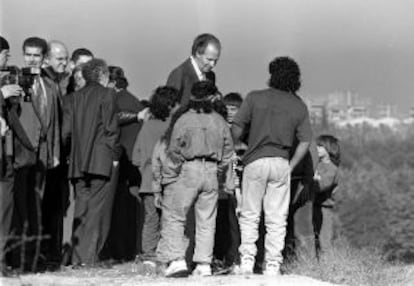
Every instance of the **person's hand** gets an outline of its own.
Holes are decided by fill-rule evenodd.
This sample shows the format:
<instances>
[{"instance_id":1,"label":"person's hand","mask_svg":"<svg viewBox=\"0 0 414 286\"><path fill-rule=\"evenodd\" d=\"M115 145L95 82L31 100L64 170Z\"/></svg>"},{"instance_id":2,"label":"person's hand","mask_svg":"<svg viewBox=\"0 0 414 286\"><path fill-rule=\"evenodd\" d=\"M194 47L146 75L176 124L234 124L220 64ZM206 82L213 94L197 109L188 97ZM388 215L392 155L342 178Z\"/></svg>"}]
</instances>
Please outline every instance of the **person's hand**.
<instances>
[{"instance_id":1,"label":"person's hand","mask_svg":"<svg viewBox=\"0 0 414 286\"><path fill-rule=\"evenodd\" d=\"M141 199L139 195L139 187L137 186L130 186L129 189L130 194L135 197L138 201L140 204L141 200Z\"/></svg>"},{"instance_id":2,"label":"person's hand","mask_svg":"<svg viewBox=\"0 0 414 286\"><path fill-rule=\"evenodd\" d=\"M147 121L149 119L150 113L148 106L147 108L145 108L138 113L137 116L138 121Z\"/></svg>"},{"instance_id":3,"label":"person's hand","mask_svg":"<svg viewBox=\"0 0 414 286\"><path fill-rule=\"evenodd\" d=\"M315 172L314 177L313 176L314 180L319 181L321 180L321 177L319 173L317 172Z\"/></svg>"},{"instance_id":4,"label":"person's hand","mask_svg":"<svg viewBox=\"0 0 414 286\"><path fill-rule=\"evenodd\" d=\"M10 85L5 85L1 87L1 91L3 95L3 98L6 99L13 96L19 96L21 95L23 91L21 87L19 85L15 84L8 84Z\"/></svg>"},{"instance_id":5,"label":"person's hand","mask_svg":"<svg viewBox=\"0 0 414 286\"><path fill-rule=\"evenodd\" d=\"M9 128L8 127L4 118L2 117L0 117L0 133L1 137L5 136L6 133Z\"/></svg>"},{"instance_id":6,"label":"person's hand","mask_svg":"<svg viewBox=\"0 0 414 286\"><path fill-rule=\"evenodd\" d=\"M236 211L236 216L239 217L241 212L241 203L242 201L241 190L240 188L236 188L234 192L236 200L236 206L235 213Z\"/></svg>"},{"instance_id":7,"label":"person's hand","mask_svg":"<svg viewBox=\"0 0 414 286\"><path fill-rule=\"evenodd\" d=\"M113 166L114 168L118 167L119 163L119 161L113 161Z\"/></svg>"},{"instance_id":8,"label":"person's hand","mask_svg":"<svg viewBox=\"0 0 414 286\"><path fill-rule=\"evenodd\" d=\"M154 193L154 203L155 207L161 209L162 207L162 194L160 193Z\"/></svg>"}]
</instances>

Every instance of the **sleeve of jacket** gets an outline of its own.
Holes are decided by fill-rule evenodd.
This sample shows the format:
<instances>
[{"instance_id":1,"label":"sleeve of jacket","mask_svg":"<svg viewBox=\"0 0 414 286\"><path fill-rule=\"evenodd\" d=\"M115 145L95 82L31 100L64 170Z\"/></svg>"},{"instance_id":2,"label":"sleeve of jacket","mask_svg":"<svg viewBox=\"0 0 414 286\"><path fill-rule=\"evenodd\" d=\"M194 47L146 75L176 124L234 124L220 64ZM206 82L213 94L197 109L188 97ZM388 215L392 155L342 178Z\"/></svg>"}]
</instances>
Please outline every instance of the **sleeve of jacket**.
<instances>
[{"instance_id":1,"label":"sleeve of jacket","mask_svg":"<svg viewBox=\"0 0 414 286\"><path fill-rule=\"evenodd\" d=\"M166 85L167 86L176 88L178 91L179 96L181 97L183 92L183 73L182 69L176 68L169 74Z\"/></svg>"},{"instance_id":2,"label":"sleeve of jacket","mask_svg":"<svg viewBox=\"0 0 414 286\"><path fill-rule=\"evenodd\" d=\"M74 94L72 94L65 96L62 100L62 143L64 147L65 148L69 148L70 140L71 138L72 126L73 106Z\"/></svg>"},{"instance_id":3,"label":"sleeve of jacket","mask_svg":"<svg viewBox=\"0 0 414 286\"><path fill-rule=\"evenodd\" d=\"M143 139L145 136L145 123L143 127L141 130L138 134L135 141L132 152L132 164L138 167L143 166L142 157L142 151Z\"/></svg>"},{"instance_id":4,"label":"sleeve of jacket","mask_svg":"<svg viewBox=\"0 0 414 286\"><path fill-rule=\"evenodd\" d=\"M122 149L119 140L120 131L118 122L117 113L117 109L115 103L115 97L111 90L108 89L106 93L105 97L102 103L102 119L104 126L107 145L112 151L113 157L113 161L119 161L122 153Z\"/></svg>"},{"instance_id":5,"label":"sleeve of jacket","mask_svg":"<svg viewBox=\"0 0 414 286\"><path fill-rule=\"evenodd\" d=\"M222 160L219 164L219 168L218 171L225 177L224 181L224 185L225 189L230 190L234 190L235 187L234 182L233 161L235 158L234 146L233 141L230 129L225 122L223 125L223 151Z\"/></svg>"},{"instance_id":6,"label":"sleeve of jacket","mask_svg":"<svg viewBox=\"0 0 414 286\"><path fill-rule=\"evenodd\" d=\"M152 190L154 193L163 191L162 190L162 184L161 186L162 178L162 169L161 152L164 152L163 147L163 143L160 141L158 141L155 146L154 149L152 156Z\"/></svg>"},{"instance_id":7,"label":"sleeve of jacket","mask_svg":"<svg viewBox=\"0 0 414 286\"><path fill-rule=\"evenodd\" d=\"M171 135L169 147L168 146L167 154L170 159L175 165L179 166L183 165L182 164L185 160L184 156L182 154L181 146L186 146L186 141L183 135L184 135L184 129L182 117L180 118L179 118L175 124Z\"/></svg>"}]
</instances>

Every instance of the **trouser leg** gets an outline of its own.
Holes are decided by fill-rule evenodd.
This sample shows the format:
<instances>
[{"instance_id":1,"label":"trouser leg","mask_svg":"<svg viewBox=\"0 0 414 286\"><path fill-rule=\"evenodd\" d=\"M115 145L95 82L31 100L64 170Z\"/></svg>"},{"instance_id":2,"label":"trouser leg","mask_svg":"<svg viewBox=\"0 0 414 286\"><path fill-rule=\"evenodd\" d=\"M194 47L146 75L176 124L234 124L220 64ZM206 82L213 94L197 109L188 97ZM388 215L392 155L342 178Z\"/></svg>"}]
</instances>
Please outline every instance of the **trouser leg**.
<instances>
[{"instance_id":1,"label":"trouser leg","mask_svg":"<svg viewBox=\"0 0 414 286\"><path fill-rule=\"evenodd\" d=\"M5 257L6 245L8 238L9 240L14 204L13 192L14 176L11 162L12 161L8 160L4 163L3 161L5 170L4 175L0 180L0 268L3 268L5 265Z\"/></svg>"},{"instance_id":2,"label":"trouser leg","mask_svg":"<svg viewBox=\"0 0 414 286\"><path fill-rule=\"evenodd\" d=\"M196 231L195 240L195 247L193 261L199 263L211 263L213 254L214 242L216 223L218 192L217 183L217 174L215 171L215 177L211 172L207 173L205 184L199 194L195 204Z\"/></svg>"},{"instance_id":3,"label":"trouser leg","mask_svg":"<svg viewBox=\"0 0 414 286\"><path fill-rule=\"evenodd\" d=\"M290 170L288 161L286 159L278 158L266 158L266 162L270 170L266 191L263 201L263 206L265 218L266 233L265 240L265 259L267 262L271 261L281 264L283 259L282 256L282 252L284 245L288 212L290 197Z\"/></svg>"},{"instance_id":4,"label":"trouser leg","mask_svg":"<svg viewBox=\"0 0 414 286\"><path fill-rule=\"evenodd\" d=\"M93 176L87 179L80 179L76 185L77 195L76 193L74 228L74 236L73 240L74 246L72 261L75 264L83 263L88 264L95 264L99 259L99 254L103 247L109 231L113 202L118 174L118 169L113 167L111 180L105 180L99 177Z\"/></svg>"},{"instance_id":5,"label":"trouser leg","mask_svg":"<svg viewBox=\"0 0 414 286\"><path fill-rule=\"evenodd\" d=\"M156 249L159 241L160 235L160 223L159 212L154 204L154 194L142 194L141 197L143 203L144 209L144 221L142 233L142 245L143 259L148 260L154 260L155 256Z\"/></svg>"},{"instance_id":6,"label":"trouser leg","mask_svg":"<svg viewBox=\"0 0 414 286\"><path fill-rule=\"evenodd\" d=\"M241 255L248 255L254 257L257 252L256 242L258 238L258 230L262 208L262 203L267 181L267 175L268 171L266 167L263 163L263 159L259 159L247 165L244 170L242 185L242 196L241 211L239 221L241 233L241 244L239 249Z\"/></svg>"},{"instance_id":7,"label":"trouser leg","mask_svg":"<svg viewBox=\"0 0 414 286\"><path fill-rule=\"evenodd\" d=\"M185 183L186 181L184 176L180 176L180 178L175 182L165 186L162 204L161 227L161 234L159 243L157 249L157 260L164 262L169 262L175 260L185 259L185 255L188 244L188 239L184 234L184 230L188 213L194 200L197 195L197 191L193 188L188 188Z\"/></svg>"}]
</instances>

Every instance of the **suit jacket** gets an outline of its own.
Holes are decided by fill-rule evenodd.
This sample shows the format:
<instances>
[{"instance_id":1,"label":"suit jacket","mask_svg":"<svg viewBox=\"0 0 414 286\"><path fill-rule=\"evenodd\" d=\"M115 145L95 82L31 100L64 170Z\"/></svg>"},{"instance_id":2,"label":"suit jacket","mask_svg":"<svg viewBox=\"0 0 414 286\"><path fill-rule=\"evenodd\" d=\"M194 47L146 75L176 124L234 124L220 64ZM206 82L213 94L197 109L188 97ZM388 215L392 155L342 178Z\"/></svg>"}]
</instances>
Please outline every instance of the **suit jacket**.
<instances>
[{"instance_id":1,"label":"suit jacket","mask_svg":"<svg viewBox=\"0 0 414 286\"><path fill-rule=\"evenodd\" d=\"M135 119L135 120L123 123L120 122L120 143L125 151L128 159L131 161L131 157L133 146L135 142L138 133L141 128L142 123ZM141 111L143 107L138 99L127 90L122 90L116 93L116 105L119 112L130 112L136 114Z\"/></svg>"},{"instance_id":2,"label":"suit jacket","mask_svg":"<svg viewBox=\"0 0 414 286\"><path fill-rule=\"evenodd\" d=\"M40 116L39 107L34 100L28 102L24 101L20 98L11 98L3 102L7 121L13 133L14 138L13 143L13 165L15 169L36 164L40 159L46 168L54 168L60 163L61 141L61 132L59 118L59 89L57 85L49 79L42 77L46 94L47 102L45 117Z\"/></svg>"},{"instance_id":3,"label":"suit jacket","mask_svg":"<svg viewBox=\"0 0 414 286\"><path fill-rule=\"evenodd\" d=\"M190 58L189 58L176 68L169 74L166 85L176 88L179 92L179 98L181 98L181 104L183 105L188 104L191 93L191 89L194 83L198 82L199 80ZM209 71L211 72L206 73L206 78L214 83L215 83L215 75L213 71Z\"/></svg>"},{"instance_id":4,"label":"suit jacket","mask_svg":"<svg viewBox=\"0 0 414 286\"><path fill-rule=\"evenodd\" d=\"M69 96L65 99L64 103L63 130L62 130L65 143L70 137L71 145L71 152L69 158L69 178L81 178L88 174L104 176L109 178L111 176L113 161L118 161L121 155L122 150L119 143L119 128L116 114L115 97L113 90L104 87L97 83L88 83L85 87Z\"/></svg>"}]
</instances>

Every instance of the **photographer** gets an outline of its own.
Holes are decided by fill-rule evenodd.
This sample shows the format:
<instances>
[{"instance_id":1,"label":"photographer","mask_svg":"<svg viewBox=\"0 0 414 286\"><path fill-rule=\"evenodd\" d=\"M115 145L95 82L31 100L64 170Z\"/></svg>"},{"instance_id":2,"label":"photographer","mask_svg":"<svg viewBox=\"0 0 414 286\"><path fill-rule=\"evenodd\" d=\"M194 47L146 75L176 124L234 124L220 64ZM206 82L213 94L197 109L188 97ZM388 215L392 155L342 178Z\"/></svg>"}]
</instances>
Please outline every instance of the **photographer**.
<instances>
[{"instance_id":1,"label":"photographer","mask_svg":"<svg viewBox=\"0 0 414 286\"><path fill-rule=\"evenodd\" d=\"M9 137L10 131L7 132L9 128L6 122L5 103L5 99L14 96L19 96L22 91L21 87L15 84L3 84L3 78L7 73L7 64L9 56L9 45L6 39L0 36L0 133L1 137L0 146L0 267L1 275L5 275L7 269L5 261L5 245L10 234L10 228L12 217L14 204L13 197L13 172L10 158L7 154L4 144L6 133Z\"/></svg>"},{"instance_id":2,"label":"photographer","mask_svg":"<svg viewBox=\"0 0 414 286\"><path fill-rule=\"evenodd\" d=\"M59 165L60 151L60 133L58 103L59 87L49 79L43 77L40 72L47 49L47 44L45 40L37 37L32 37L25 40L23 44L23 54L25 66L14 81L22 87L24 92L23 96L9 98L4 101L7 113L7 121L13 135L11 148L12 152L11 156L13 167L12 176L14 180L13 188L15 205L12 230L16 236L25 235L33 239L25 244L24 260L20 261L22 257L20 247L13 249L10 255L10 264L15 267L20 267L23 262L24 270L38 270L37 266L46 266L45 261L54 265L59 265L60 259L53 242L58 239L57 234L50 230L55 227L60 217L48 207L53 205L58 208L59 202L52 203L55 186L49 178L56 176L54 170ZM40 253L40 241L44 253ZM43 213L47 205L47 213ZM50 237L41 237L45 234Z\"/></svg>"}]
</instances>

